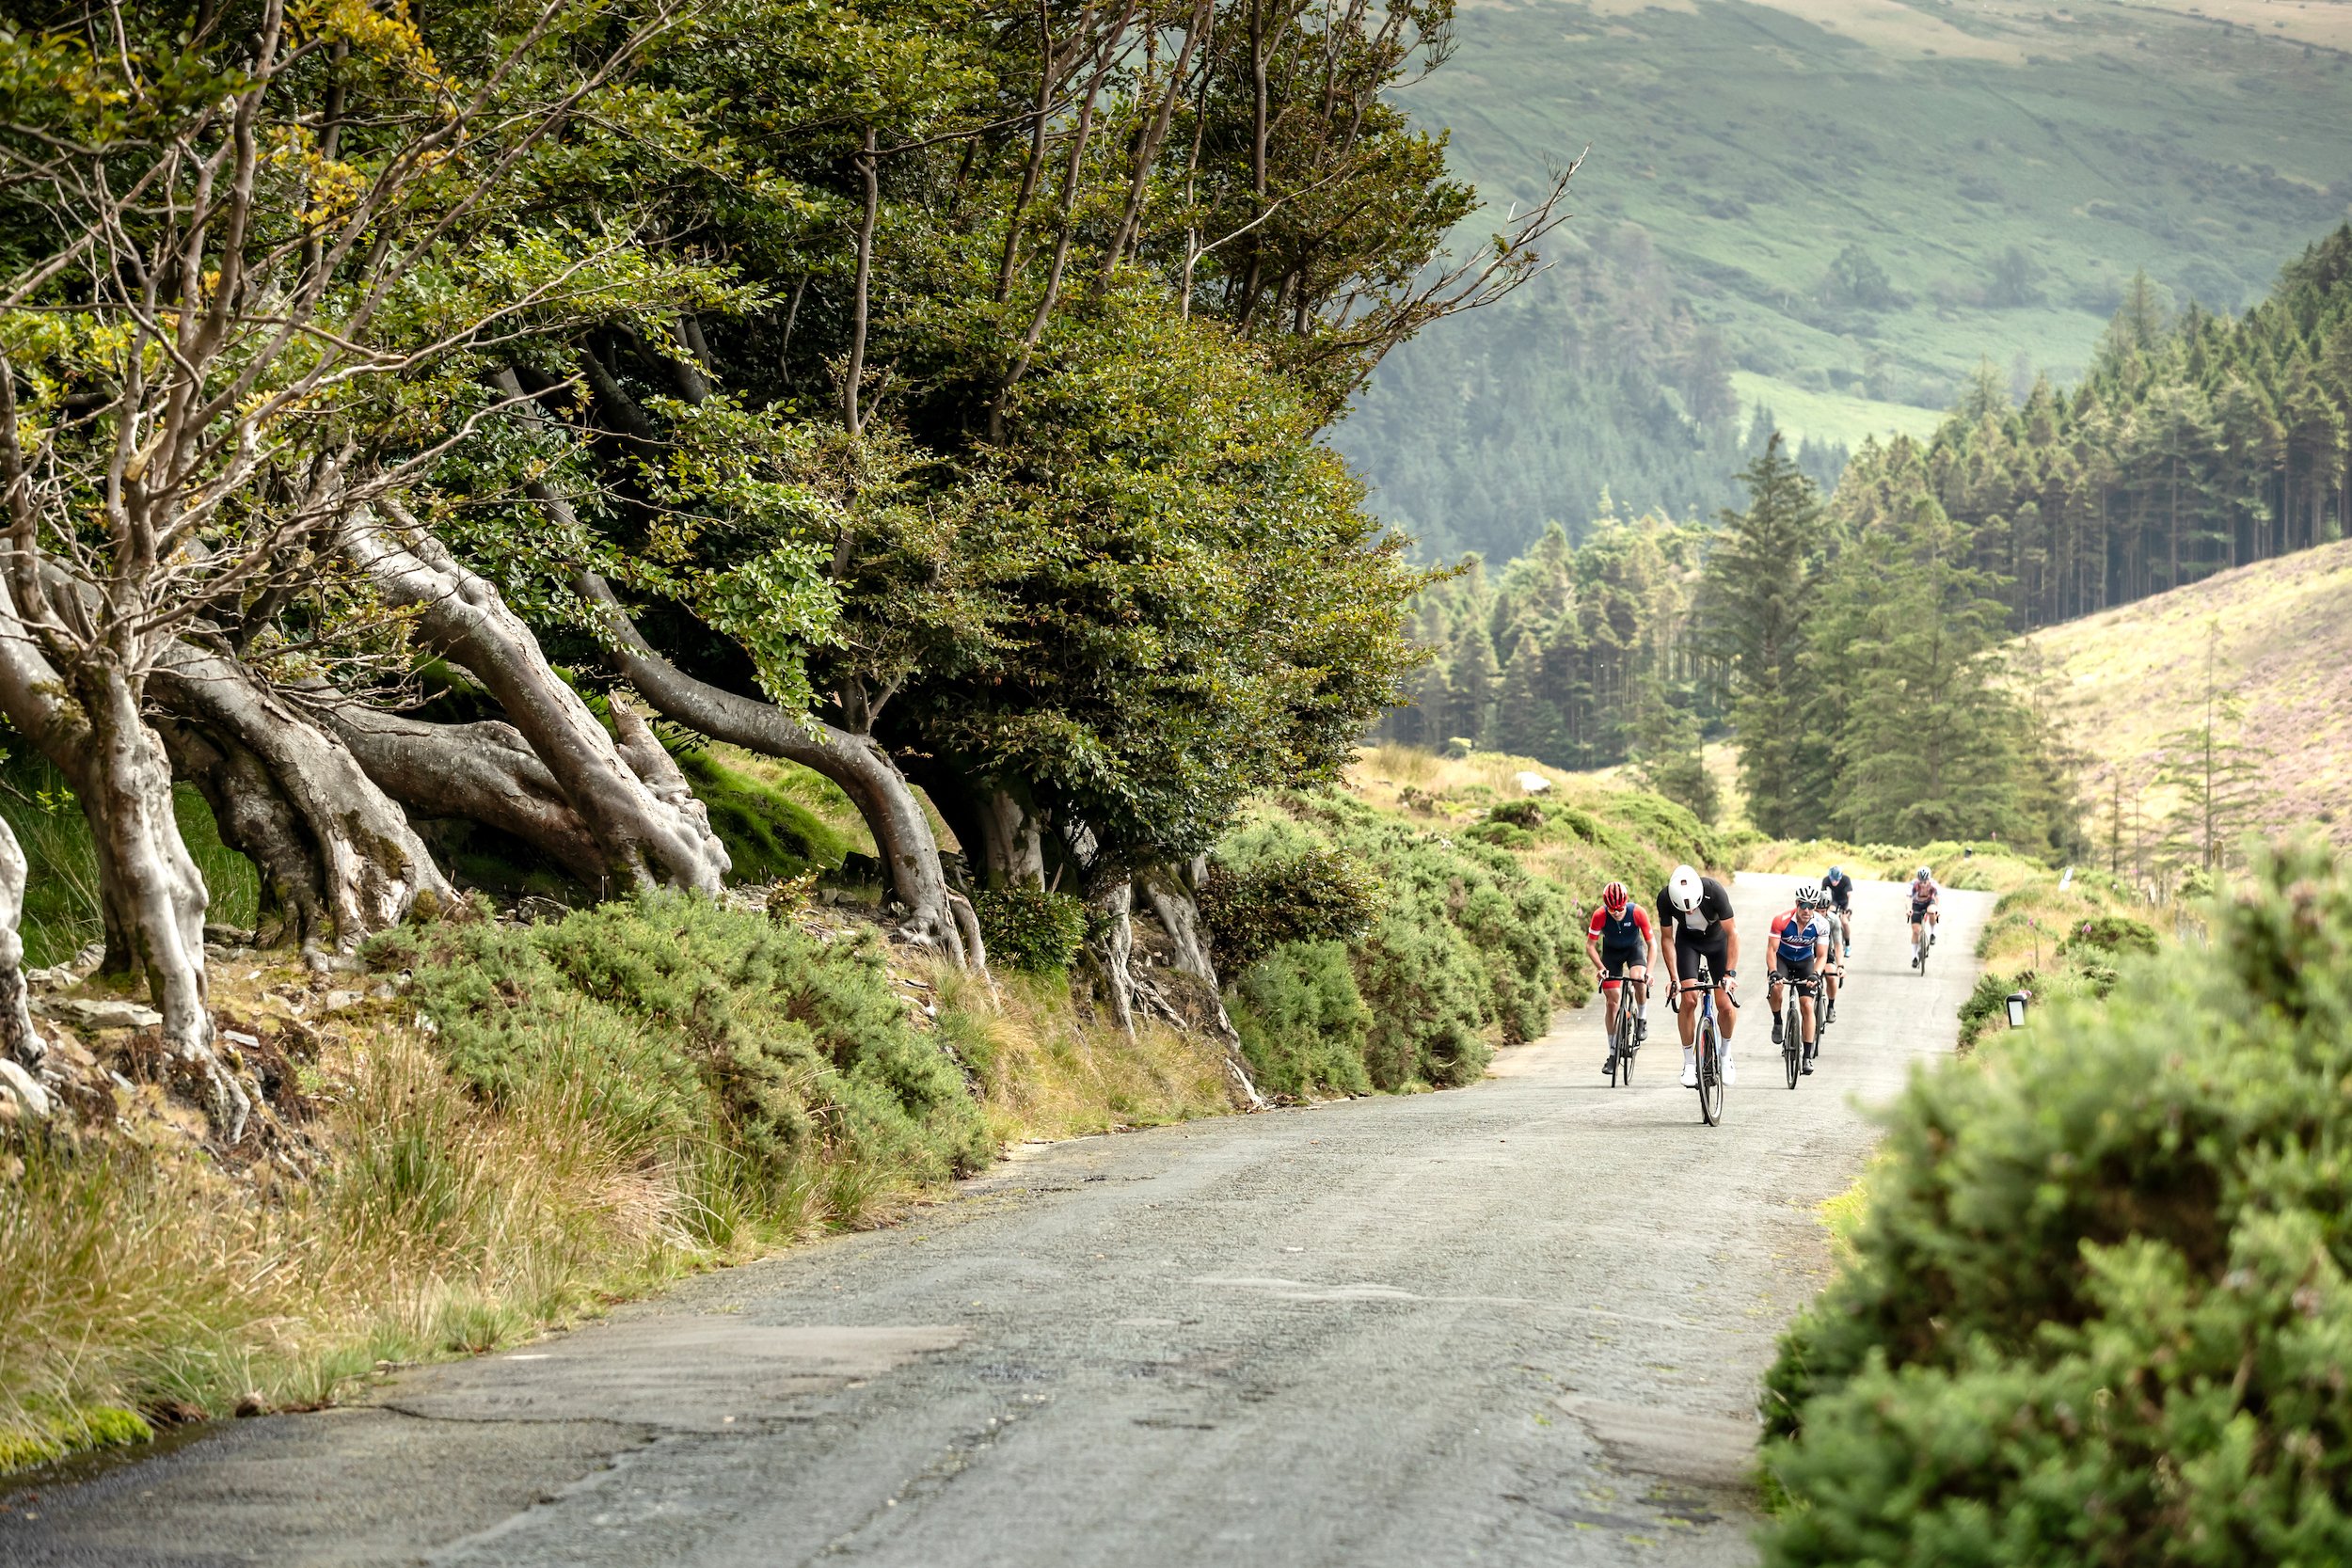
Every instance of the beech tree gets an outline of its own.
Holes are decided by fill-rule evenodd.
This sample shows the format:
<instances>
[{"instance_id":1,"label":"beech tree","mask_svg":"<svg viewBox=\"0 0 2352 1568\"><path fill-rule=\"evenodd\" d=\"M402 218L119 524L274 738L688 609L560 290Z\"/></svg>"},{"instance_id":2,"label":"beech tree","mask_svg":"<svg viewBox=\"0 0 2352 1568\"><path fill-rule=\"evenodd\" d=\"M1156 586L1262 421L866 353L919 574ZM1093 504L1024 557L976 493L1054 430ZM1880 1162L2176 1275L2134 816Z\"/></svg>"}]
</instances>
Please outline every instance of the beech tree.
<instances>
[{"instance_id":1,"label":"beech tree","mask_svg":"<svg viewBox=\"0 0 2352 1568\"><path fill-rule=\"evenodd\" d=\"M668 768L612 742L485 587L400 519L400 497L487 414L446 384L486 346L584 307L709 292L691 271L650 264L625 236L513 223L516 178L587 100L611 87L671 19L659 4L620 21L559 5L468 12L463 57L435 52L406 17L347 2L291 19L281 0L185 10L119 3L25 17L1 42L0 192L13 243L0 287L0 479L8 532L0 592L0 710L60 768L79 798L97 847L109 969L142 972L164 1016L164 1036L228 1138L242 1134L249 1098L215 1048L204 1004L204 885L177 832L171 792L176 764L212 797L226 838L251 856L306 946L346 945L449 887L403 813L344 742L321 673L405 631L462 660L501 689L612 872L714 887L725 856ZM352 567L404 621L353 614Z\"/></svg>"}]
</instances>

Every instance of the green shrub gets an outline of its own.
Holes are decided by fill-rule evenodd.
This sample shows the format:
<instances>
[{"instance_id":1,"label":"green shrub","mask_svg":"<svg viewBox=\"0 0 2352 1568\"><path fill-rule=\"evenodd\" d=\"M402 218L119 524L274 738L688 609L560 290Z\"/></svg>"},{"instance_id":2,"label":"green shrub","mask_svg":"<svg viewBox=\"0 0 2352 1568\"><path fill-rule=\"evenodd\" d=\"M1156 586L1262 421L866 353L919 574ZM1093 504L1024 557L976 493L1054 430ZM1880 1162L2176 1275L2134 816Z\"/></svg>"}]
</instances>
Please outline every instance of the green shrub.
<instances>
[{"instance_id":1,"label":"green shrub","mask_svg":"<svg viewBox=\"0 0 2352 1568\"><path fill-rule=\"evenodd\" d=\"M1324 1093L1363 1094L1374 1088L1364 1055L1373 1020L1357 987L1345 945L1336 941L1281 944L1246 970L1232 988L1231 1012L1257 1084L1263 1091L1293 1096Z\"/></svg>"},{"instance_id":2,"label":"green shrub","mask_svg":"<svg viewBox=\"0 0 2352 1568\"><path fill-rule=\"evenodd\" d=\"M1545 814L1540 802L1531 800L1520 800L1499 804L1489 809L1486 819L1490 823L1506 824L1513 827L1531 830L1541 828L1545 822Z\"/></svg>"},{"instance_id":3,"label":"green shrub","mask_svg":"<svg viewBox=\"0 0 2352 1568\"><path fill-rule=\"evenodd\" d=\"M914 1028L889 988L879 954L865 944L825 943L792 927L683 895L651 895L576 912L557 923L524 927L480 922L405 927L374 939L364 951L373 969L411 971L410 1002L433 1025L435 1047L453 1074L494 1101L511 1102L576 1077L594 1083L599 1118L624 1144L653 1153L708 1137L778 1171L821 1155L886 1172L889 1180L926 1183L977 1167L989 1149L980 1115L954 1064Z\"/></svg>"},{"instance_id":4,"label":"green shrub","mask_svg":"<svg viewBox=\"0 0 2352 1568\"><path fill-rule=\"evenodd\" d=\"M1245 969L1282 943L1354 939L1369 927L1384 898L1381 881L1367 860L1293 825L1275 819L1245 828L1219 846L1200 900L1202 922L1222 962L1235 970Z\"/></svg>"},{"instance_id":5,"label":"green shrub","mask_svg":"<svg viewBox=\"0 0 2352 1568\"><path fill-rule=\"evenodd\" d=\"M2155 929L2148 924L2127 916L2102 913L2076 923L2058 948L2062 955L2090 950L2109 958L2127 954L2153 955L2158 950Z\"/></svg>"},{"instance_id":6,"label":"green shrub","mask_svg":"<svg viewBox=\"0 0 2352 1568\"><path fill-rule=\"evenodd\" d=\"M1788 1334L1766 1386L1767 1470L1789 1502L1765 1535L1774 1565L1933 1562L1940 1565L2325 1563L2352 1560L2352 881L2320 851L2296 851L2268 865L2217 917L2211 943L2125 962L2123 983L2105 1006L2044 997L2032 1028L2000 1034L1974 1060L1916 1077L1896 1109L1850 1265Z\"/></svg>"},{"instance_id":7,"label":"green shrub","mask_svg":"<svg viewBox=\"0 0 2352 1568\"><path fill-rule=\"evenodd\" d=\"M978 892L974 901L990 960L1016 970L1041 974L1066 970L1078 954L1088 932L1089 914L1083 900L1025 882Z\"/></svg>"}]
</instances>

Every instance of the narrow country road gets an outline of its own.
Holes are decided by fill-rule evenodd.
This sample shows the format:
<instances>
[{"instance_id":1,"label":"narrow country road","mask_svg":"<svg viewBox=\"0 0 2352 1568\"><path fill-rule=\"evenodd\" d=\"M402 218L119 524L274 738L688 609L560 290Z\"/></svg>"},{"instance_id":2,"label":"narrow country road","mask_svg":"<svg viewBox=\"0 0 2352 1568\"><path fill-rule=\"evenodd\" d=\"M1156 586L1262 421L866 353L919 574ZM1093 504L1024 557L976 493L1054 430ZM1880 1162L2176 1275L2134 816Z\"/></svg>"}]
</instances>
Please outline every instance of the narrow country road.
<instances>
[{"instance_id":1,"label":"narrow country road","mask_svg":"<svg viewBox=\"0 0 2352 1568\"><path fill-rule=\"evenodd\" d=\"M354 1409L230 1422L159 1456L24 1497L0 1520L0 1563L25 1564L791 1565L839 1562L928 1568L1140 1565L1736 1564L1754 1560L1746 1488L1756 1389L1780 1326L1817 1287L1827 1260L1816 1205L1850 1183L1874 1133L1862 1107L1887 1099L1915 1061L1948 1052L1987 895L1947 895L1943 941L1924 979L1907 970L1898 886L1861 884L1855 981L1817 1076L1786 1089L1762 1004L1764 930L1793 881L1745 875L1737 888L1750 984L1725 1126L1701 1127L1661 1007L1632 1089L1605 1086L1597 1008L1570 1016L1549 1040L1502 1054L1495 1079L1462 1092L1355 1101L1057 1146L1014 1158L897 1229L842 1238L689 1284L658 1301L516 1353L405 1375Z\"/></svg>"}]
</instances>

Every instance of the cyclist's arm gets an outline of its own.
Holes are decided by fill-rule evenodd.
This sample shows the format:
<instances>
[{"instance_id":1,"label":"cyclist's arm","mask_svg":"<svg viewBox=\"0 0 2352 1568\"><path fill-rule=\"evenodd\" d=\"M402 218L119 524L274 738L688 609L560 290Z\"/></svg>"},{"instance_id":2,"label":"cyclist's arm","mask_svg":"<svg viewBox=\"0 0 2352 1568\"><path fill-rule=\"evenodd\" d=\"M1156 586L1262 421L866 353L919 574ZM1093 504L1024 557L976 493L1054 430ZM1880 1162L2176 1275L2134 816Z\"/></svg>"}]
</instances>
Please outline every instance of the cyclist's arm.
<instances>
[{"instance_id":1,"label":"cyclist's arm","mask_svg":"<svg viewBox=\"0 0 2352 1568\"><path fill-rule=\"evenodd\" d=\"M1736 916L1726 917L1723 923L1726 937L1725 975L1722 978L1727 987L1736 976L1740 952L1740 943Z\"/></svg>"},{"instance_id":2,"label":"cyclist's arm","mask_svg":"<svg viewBox=\"0 0 2352 1568\"><path fill-rule=\"evenodd\" d=\"M1643 939L1645 969L1657 967L1661 943L1657 929L1649 919L1646 911L1636 906L1636 924Z\"/></svg>"}]
</instances>

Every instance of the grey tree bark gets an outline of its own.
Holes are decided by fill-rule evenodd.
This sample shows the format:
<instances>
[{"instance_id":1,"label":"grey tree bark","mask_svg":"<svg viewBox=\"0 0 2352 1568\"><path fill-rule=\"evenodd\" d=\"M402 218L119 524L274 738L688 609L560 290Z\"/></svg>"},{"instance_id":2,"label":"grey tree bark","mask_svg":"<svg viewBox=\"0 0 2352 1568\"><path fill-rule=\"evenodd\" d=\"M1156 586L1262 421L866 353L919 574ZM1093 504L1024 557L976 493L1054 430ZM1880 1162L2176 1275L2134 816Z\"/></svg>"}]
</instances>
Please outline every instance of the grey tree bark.
<instances>
[{"instance_id":1,"label":"grey tree bark","mask_svg":"<svg viewBox=\"0 0 2352 1568\"><path fill-rule=\"evenodd\" d=\"M910 909L907 938L934 947L962 965L981 965L977 927L968 907L951 894L941 866L937 842L912 786L883 749L874 739L704 683L677 669L646 643L602 577L584 572L575 584L583 598L602 610L614 666L662 716L718 739L808 767L842 786L869 827L892 880L895 895Z\"/></svg>"},{"instance_id":2,"label":"grey tree bark","mask_svg":"<svg viewBox=\"0 0 2352 1568\"><path fill-rule=\"evenodd\" d=\"M1104 981L1113 1018L1120 1029L1132 1037L1135 1032L1135 983L1132 966L1133 945L1133 884L1123 878L1105 884L1089 900L1100 918L1102 934L1089 944Z\"/></svg>"},{"instance_id":3,"label":"grey tree bark","mask_svg":"<svg viewBox=\"0 0 2352 1568\"><path fill-rule=\"evenodd\" d=\"M175 758L211 802L226 841L253 859L306 952L350 951L362 938L405 919L421 893L453 901L455 895L398 804L374 783L346 745L293 695L277 691L244 665L183 641L170 649L150 681L155 698L182 725Z\"/></svg>"},{"instance_id":4,"label":"grey tree bark","mask_svg":"<svg viewBox=\"0 0 2352 1568\"><path fill-rule=\"evenodd\" d=\"M515 727L496 720L452 725L436 724L355 704L322 707L320 713L377 787L420 817L469 819L503 832L543 852L585 884L596 885L609 874L604 852L552 775Z\"/></svg>"},{"instance_id":5,"label":"grey tree bark","mask_svg":"<svg viewBox=\"0 0 2352 1568\"><path fill-rule=\"evenodd\" d=\"M215 1132L231 1144L244 1137L253 1102L232 1062L216 1049L207 1006L202 928L209 897L199 872L182 841L173 808L173 774L162 740L144 717L140 675L118 660L98 656L84 662L70 688L35 645L5 584L0 584L0 709L65 774L82 803L99 864L111 968L140 971L162 1018L167 1053L204 1106Z\"/></svg>"},{"instance_id":6,"label":"grey tree bark","mask_svg":"<svg viewBox=\"0 0 2352 1568\"><path fill-rule=\"evenodd\" d=\"M414 519L387 505L399 528L397 538L366 512L358 513L343 528L342 546L389 604L416 609L418 634L426 645L468 669L490 693L550 774L598 846L607 876L624 889L667 883L709 893L719 892L730 862L700 802L692 798L665 754L658 766L637 746L615 742L575 691L552 671L530 628L505 606L495 586L459 563Z\"/></svg>"},{"instance_id":7,"label":"grey tree bark","mask_svg":"<svg viewBox=\"0 0 2352 1568\"><path fill-rule=\"evenodd\" d=\"M27 860L6 820L0 820L0 1057L26 1069L39 1068L46 1048L32 1024L23 967L24 948L20 925L28 873Z\"/></svg>"},{"instance_id":8,"label":"grey tree bark","mask_svg":"<svg viewBox=\"0 0 2352 1568\"><path fill-rule=\"evenodd\" d=\"M992 790L981 803L985 881L1043 885L1043 861L1041 824L1026 803L1011 791L1000 788Z\"/></svg>"}]
</instances>

